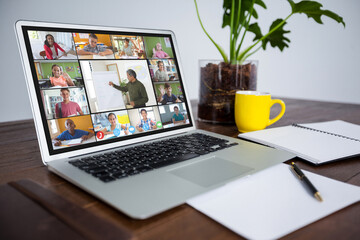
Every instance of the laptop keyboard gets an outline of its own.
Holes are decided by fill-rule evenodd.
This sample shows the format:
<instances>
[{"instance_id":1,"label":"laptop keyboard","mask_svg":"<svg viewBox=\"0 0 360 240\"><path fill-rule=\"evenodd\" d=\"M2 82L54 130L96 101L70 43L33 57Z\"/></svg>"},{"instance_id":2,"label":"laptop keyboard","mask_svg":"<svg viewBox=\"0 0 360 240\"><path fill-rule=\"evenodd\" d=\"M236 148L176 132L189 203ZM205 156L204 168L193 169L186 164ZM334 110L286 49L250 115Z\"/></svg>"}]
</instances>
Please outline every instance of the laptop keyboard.
<instances>
[{"instance_id":1,"label":"laptop keyboard","mask_svg":"<svg viewBox=\"0 0 360 240\"><path fill-rule=\"evenodd\" d=\"M176 137L123 149L122 149L69 161L70 164L98 178L104 182L109 182L126 177L166 166L194 158L203 155L230 147L237 145L239 143L231 143L227 140L199 133L195 133L190 135Z\"/></svg>"}]
</instances>

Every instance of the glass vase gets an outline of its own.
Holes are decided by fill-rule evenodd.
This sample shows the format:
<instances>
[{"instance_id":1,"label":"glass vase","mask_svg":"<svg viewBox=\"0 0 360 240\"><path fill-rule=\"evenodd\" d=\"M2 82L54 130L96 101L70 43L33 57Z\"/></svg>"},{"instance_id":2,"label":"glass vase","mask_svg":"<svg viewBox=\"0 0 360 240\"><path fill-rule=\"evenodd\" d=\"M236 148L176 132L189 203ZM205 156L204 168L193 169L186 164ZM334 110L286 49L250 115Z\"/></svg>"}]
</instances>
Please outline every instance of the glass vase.
<instances>
[{"instance_id":1,"label":"glass vase","mask_svg":"<svg viewBox=\"0 0 360 240\"><path fill-rule=\"evenodd\" d=\"M234 104L236 91L241 90L256 90L257 80L258 61L252 60L243 61L243 64L235 64L225 63L219 60L199 60L200 72L200 85L198 111L198 120L211 123L220 123L233 124L235 123L234 114Z\"/></svg>"}]
</instances>

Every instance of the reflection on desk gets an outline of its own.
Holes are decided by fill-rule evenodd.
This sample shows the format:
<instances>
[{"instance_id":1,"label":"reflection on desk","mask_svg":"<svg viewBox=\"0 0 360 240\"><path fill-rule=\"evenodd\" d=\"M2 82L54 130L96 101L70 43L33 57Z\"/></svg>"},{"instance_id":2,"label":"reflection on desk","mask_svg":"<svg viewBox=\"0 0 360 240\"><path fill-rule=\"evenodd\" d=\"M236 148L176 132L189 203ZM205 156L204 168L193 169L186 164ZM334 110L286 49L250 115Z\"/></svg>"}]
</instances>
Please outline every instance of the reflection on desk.
<instances>
[{"instance_id":1,"label":"reflection on desk","mask_svg":"<svg viewBox=\"0 0 360 240\"><path fill-rule=\"evenodd\" d=\"M92 143L90 142L95 142L95 136L92 137L86 140L81 143L75 144L70 144L75 141L72 140L76 140L78 139L68 140L61 141L62 145L58 146L54 146L53 144L53 149L55 150L64 148L73 146L83 144Z\"/></svg>"}]
</instances>

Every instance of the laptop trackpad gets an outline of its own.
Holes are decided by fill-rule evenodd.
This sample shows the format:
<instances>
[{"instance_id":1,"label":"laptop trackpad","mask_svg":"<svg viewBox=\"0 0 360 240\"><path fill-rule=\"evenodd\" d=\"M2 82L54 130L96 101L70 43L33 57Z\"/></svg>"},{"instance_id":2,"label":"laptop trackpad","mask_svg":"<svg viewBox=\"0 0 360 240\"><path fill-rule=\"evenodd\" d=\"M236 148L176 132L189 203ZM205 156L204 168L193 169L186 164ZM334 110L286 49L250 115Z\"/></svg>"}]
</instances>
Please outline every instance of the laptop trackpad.
<instances>
[{"instance_id":1,"label":"laptop trackpad","mask_svg":"<svg viewBox=\"0 0 360 240\"><path fill-rule=\"evenodd\" d=\"M231 162L227 160L217 157L212 157L206 160L169 171L171 173L179 177L204 187L209 187L216 184L223 182L227 180L241 175L252 170L252 168Z\"/></svg>"}]
</instances>

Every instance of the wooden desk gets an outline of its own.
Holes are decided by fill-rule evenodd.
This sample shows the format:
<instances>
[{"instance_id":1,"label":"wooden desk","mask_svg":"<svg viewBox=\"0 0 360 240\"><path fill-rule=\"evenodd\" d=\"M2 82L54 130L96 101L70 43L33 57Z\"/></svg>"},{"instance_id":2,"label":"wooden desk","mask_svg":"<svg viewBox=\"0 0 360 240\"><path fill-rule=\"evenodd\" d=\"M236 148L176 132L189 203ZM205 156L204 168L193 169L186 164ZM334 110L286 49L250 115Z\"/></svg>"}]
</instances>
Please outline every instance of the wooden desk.
<instances>
[{"instance_id":1,"label":"wooden desk","mask_svg":"<svg viewBox=\"0 0 360 240\"><path fill-rule=\"evenodd\" d=\"M109 220L118 226L122 226L130 230L137 239L214 239L242 239L242 238L211 219L185 204L146 220L133 220L117 211L47 170L41 161L33 120L15 122L0 124L0 150L1 154L0 165L0 184L26 178L34 180L79 206L102 218ZM275 123L273 127L288 125L295 122L302 123L340 119L354 123L360 124L360 105L319 102L288 99L284 99L287 108L285 115L279 122ZM288 235L283 239L358 239L360 235L360 203L356 203L297 231ZM302 168L337 180L360 186L360 156L320 166L315 166L296 158L295 162ZM198 128L215 132L234 137L238 134L236 127L232 125L213 125L200 122L196 122ZM197 111L196 102L192 102L195 115ZM275 107L271 114L275 114L280 110Z\"/></svg>"}]
</instances>

